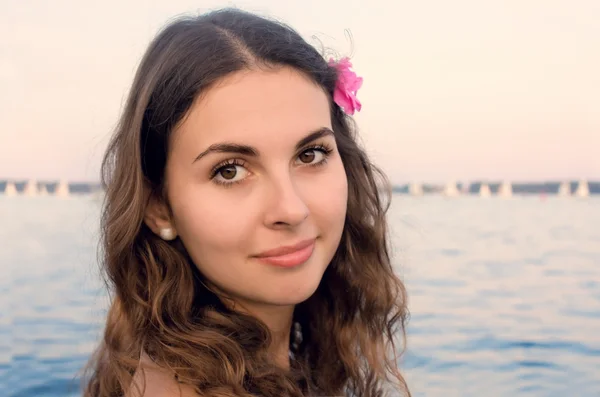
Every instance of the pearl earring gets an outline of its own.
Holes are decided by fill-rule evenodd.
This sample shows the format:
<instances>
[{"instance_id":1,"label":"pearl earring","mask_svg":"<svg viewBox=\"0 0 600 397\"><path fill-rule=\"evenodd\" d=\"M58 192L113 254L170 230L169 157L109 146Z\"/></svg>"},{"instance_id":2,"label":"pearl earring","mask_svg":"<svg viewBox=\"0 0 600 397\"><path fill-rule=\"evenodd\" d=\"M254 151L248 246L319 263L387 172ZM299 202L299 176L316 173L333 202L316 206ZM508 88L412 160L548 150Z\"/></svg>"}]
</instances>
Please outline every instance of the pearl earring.
<instances>
[{"instance_id":1,"label":"pearl earring","mask_svg":"<svg viewBox=\"0 0 600 397\"><path fill-rule=\"evenodd\" d=\"M176 235L173 229L171 228L162 228L159 233L160 237L164 240L170 241L171 240L175 239Z\"/></svg>"}]
</instances>

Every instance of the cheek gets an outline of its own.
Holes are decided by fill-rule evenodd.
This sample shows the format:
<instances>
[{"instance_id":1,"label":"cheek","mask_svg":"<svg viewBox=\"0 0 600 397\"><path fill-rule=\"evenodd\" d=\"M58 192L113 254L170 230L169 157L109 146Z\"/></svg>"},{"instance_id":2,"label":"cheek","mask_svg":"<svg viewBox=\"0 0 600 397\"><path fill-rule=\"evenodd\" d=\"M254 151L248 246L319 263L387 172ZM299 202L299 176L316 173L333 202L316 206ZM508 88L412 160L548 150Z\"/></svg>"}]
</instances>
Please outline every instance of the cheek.
<instances>
[{"instance_id":1,"label":"cheek","mask_svg":"<svg viewBox=\"0 0 600 397\"><path fill-rule=\"evenodd\" d=\"M327 227L325 231L331 227L336 227L340 224L343 225L345 218L347 206L348 188L347 179L343 165L340 160L331 165L331 172L327 173L326 177L320 180L320 186L316 189L311 189L310 200L312 203L311 208L311 212L320 224L326 221L327 225L322 225L322 227Z\"/></svg>"},{"instance_id":2,"label":"cheek","mask_svg":"<svg viewBox=\"0 0 600 397\"><path fill-rule=\"evenodd\" d=\"M186 193L180 192L178 201L172 204L177 230L191 255L210 255L214 254L223 255L232 254L243 249L252 233L255 222L249 215L250 213L241 202L231 203L223 202L223 195L212 195L210 189L200 189L191 187Z\"/></svg>"}]
</instances>

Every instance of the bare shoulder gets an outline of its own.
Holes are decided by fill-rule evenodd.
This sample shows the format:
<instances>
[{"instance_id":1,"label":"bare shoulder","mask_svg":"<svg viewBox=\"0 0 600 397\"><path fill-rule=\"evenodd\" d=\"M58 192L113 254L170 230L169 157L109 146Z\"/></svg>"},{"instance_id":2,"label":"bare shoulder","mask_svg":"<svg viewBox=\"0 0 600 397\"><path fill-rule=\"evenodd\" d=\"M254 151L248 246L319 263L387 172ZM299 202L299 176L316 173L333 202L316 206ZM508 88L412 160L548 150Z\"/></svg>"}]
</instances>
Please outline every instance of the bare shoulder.
<instances>
[{"instance_id":1,"label":"bare shoulder","mask_svg":"<svg viewBox=\"0 0 600 397\"><path fill-rule=\"evenodd\" d=\"M135 373L133 378L132 387L125 397L203 397L198 394L189 386L180 384L176 381L171 373L155 364L146 354L142 354L140 364Z\"/></svg>"}]
</instances>

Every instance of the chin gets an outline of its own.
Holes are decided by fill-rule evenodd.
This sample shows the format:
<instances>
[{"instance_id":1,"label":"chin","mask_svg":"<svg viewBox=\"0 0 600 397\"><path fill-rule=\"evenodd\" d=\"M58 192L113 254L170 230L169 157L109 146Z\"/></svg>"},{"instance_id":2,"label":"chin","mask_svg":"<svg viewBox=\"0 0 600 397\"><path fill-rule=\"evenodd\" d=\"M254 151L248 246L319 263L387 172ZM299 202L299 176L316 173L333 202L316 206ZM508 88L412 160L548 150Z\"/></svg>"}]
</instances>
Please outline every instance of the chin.
<instances>
[{"instance_id":1,"label":"chin","mask_svg":"<svg viewBox=\"0 0 600 397\"><path fill-rule=\"evenodd\" d=\"M316 287L315 289L303 294L289 295L282 297L276 297L272 299L269 303L276 306L294 306L302 303L307 300L313 295L316 290Z\"/></svg>"},{"instance_id":2,"label":"chin","mask_svg":"<svg viewBox=\"0 0 600 397\"><path fill-rule=\"evenodd\" d=\"M270 291L268 301L269 301L276 305L297 305L307 300L314 294L318 287L322 278L322 274L307 279L298 280L291 285L283 285L278 289Z\"/></svg>"},{"instance_id":3,"label":"chin","mask_svg":"<svg viewBox=\"0 0 600 397\"><path fill-rule=\"evenodd\" d=\"M324 258L317 257L310 261L302 265L296 269L290 269L278 270L276 274L271 273L265 277L260 278L261 282L252 289L252 293L245 296L249 299L264 305L279 306L291 306L299 304L309 299L316 291L322 279L329 262L325 262Z\"/></svg>"}]
</instances>

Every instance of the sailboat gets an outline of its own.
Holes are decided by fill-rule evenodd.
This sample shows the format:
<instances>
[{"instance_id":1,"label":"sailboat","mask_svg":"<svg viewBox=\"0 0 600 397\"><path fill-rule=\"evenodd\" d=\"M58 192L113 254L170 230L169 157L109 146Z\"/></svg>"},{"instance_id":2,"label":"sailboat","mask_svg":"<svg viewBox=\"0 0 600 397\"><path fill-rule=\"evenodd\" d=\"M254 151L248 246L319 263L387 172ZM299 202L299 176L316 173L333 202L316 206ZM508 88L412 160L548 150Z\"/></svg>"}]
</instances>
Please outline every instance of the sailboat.
<instances>
[{"instance_id":1,"label":"sailboat","mask_svg":"<svg viewBox=\"0 0 600 397\"><path fill-rule=\"evenodd\" d=\"M469 194L471 190L471 189L470 185L465 183L466 184L462 184L461 188L459 193L465 195Z\"/></svg>"},{"instance_id":2,"label":"sailboat","mask_svg":"<svg viewBox=\"0 0 600 397\"><path fill-rule=\"evenodd\" d=\"M460 193L457 187L457 184L453 181L447 184L444 189L443 194L444 196L449 197L456 197L460 195Z\"/></svg>"},{"instance_id":3,"label":"sailboat","mask_svg":"<svg viewBox=\"0 0 600 397\"><path fill-rule=\"evenodd\" d=\"M565 181L566 182L562 182L559 186L558 192L558 196L565 197L570 196L571 194L571 190L570 183Z\"/></svg>"},{"instance_id":4,"label":"sailboat","mask_svg":"<svg viewBox=\"0 0 600 397\"><path fill-rule=\"evenodd\" d=\"M34 180L29 180L26 184L23 193L26 196L37 196L38 194L38 189L37 182Z\"/></svg>"},{"instance_id":5,"label":"sailboat","mask_svg":"<svg viewBox=\"0 0 600 397\"><path fill-rule=\"evenodd\" d=\"M577 188L575 192L575 196L581 198L590 196L589 195L589 187L587 181L582 179L583 180L580 180Z\"/></svg>"},{"instance_id":6,"label":"sailboat","mask_svg":"<svg viewBox=\"0 0 600 397\"><path fill-rule=\"evenodd\" d=\"M47 196L48 194L47 187L45 183L42 183L40 188L39 191L39 195L42 196Z\"/></svg>"},{"instance_id":7,"label":"sailboat","mask_svg":"<svg viewBox=\"0 0 600 397\"><path fill-rule=\"evenodd\" d=\"M486 183L481 183L479 192L479 196L485 198L486 198L491 196L491 191L488 184Z\"/></svg>"},{"instance_id":8,"label":"sailboat","mask_svg":"<svg viewBox=\"0 0 600 397\"><path fill-rule=\"evenodd\" d=\"M511 182L505 181L500 185L498 193L500 197L507 198L512 197L513 193L512 186Z\"/></svg>"},{"instance_id":9,"label":"sailboat","mask_svg":"<svg viewBox=\"0 0 600 397\"><path fill-rule=\"evenodd\" d=\"M415 196L422 196L423 194L423 190L421 185L417 183L411 183L409 186L409 191L410 195Z\"/></svg>"},{"instance_id":10,"label":"sailboat","mask_svg":"<svg viewBox=\"0 0 600 397\"><path fill-rule=\"evenodd\" d=\"M16 196L18 193L15 184L12 182L7 182L5 186L5 188L4 192L5 196L10 196L8 197Z\"/></svg>"},{"instance_id":11,"label":"sailboat","mask_svg":"<svg viewBox=\"0 0 600 397\"><path fill-rule=\"evenodd\" d=\"M70 190L68 184L64 181L60 181L56 187L55 190L55 195L59 197L68 197L70 194Z\"/></svg>"}]
</instances>

